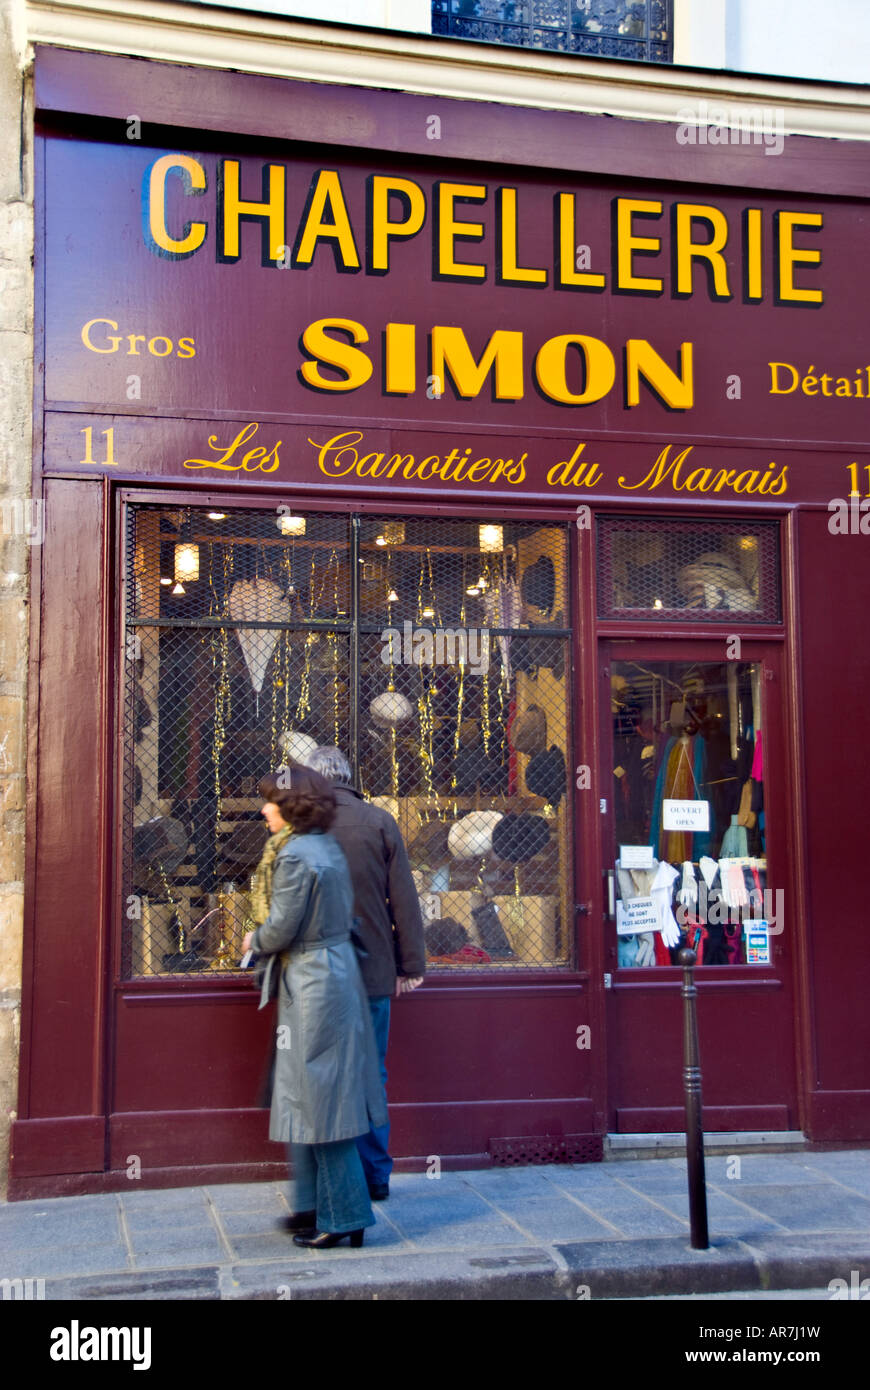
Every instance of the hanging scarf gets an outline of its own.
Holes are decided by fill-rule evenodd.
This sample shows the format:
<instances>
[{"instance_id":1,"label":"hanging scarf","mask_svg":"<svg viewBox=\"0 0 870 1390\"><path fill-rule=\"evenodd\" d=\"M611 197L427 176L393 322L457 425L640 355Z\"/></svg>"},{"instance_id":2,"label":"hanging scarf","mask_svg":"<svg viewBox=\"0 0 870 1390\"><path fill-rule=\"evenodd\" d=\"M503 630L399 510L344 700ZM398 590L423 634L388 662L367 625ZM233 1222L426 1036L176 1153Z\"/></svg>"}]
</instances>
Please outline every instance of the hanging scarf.
<instances>
[{"instance_id":1,"label":"hanging scarf","mask_svg":"<svg viewBox=\"0 0 870 1390\"><path fill-rule=\"evenodd\" d=\"M270 911L274 865L278 852L292 833L292 826L288 825L268 838L262 857L252 877L250 891L250 916L259 928L266 920Z\"/></svg>"}]
</instances>

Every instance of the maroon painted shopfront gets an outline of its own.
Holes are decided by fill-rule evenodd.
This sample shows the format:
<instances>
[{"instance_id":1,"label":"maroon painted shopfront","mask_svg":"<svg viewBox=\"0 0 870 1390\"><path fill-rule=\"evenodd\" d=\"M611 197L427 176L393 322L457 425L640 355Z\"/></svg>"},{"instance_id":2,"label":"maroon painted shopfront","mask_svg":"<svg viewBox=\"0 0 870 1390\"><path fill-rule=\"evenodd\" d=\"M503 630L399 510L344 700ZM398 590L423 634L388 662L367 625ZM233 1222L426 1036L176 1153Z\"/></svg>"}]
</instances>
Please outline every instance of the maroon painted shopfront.
<instances>
[{"instance_id":1,"label":"maroon painted shopfront","mask_svg":"<svg viewBox=\"0 0 870 1390\"><path fill-rule=\"evenodd\" d=\"M27 899L20 1107L13 1129L12 1196L120 1186L132 1163L150 1185L279 1173L258 1091L271 1025L235 963L257 833L256 775L313 742L344 745L366 791L394 811L411 847L432 958L425 988L394 1006L389 1062L393 1150L401 1166L478 1164L531 1153L596 1160L607 1134L674 1132L682 1127L678 931L704 951L697 974L707 1130L803 1133L812 1142L870 1141L868 981L861 833L868 742L859 700L867 678L869 386L861 279L869 155L862 146L789 139L776 159L765 145L680 146L668 126L305 84L46 49L37 53L37 361L35 493L44 500L45 542L34 551Z\"/></svg>"}]
</instances>

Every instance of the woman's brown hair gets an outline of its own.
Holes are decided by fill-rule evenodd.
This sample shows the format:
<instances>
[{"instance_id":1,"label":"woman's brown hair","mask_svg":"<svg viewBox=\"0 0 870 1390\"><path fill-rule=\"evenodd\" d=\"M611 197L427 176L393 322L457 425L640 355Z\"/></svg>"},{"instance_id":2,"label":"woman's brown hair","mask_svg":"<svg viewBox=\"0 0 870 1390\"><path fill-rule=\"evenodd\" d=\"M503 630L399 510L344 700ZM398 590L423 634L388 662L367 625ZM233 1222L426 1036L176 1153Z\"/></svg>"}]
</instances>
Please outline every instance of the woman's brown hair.
<instances>
[{"instance_id":1,"label":"woman's brown hair","mask_svg":"<svg viewBox=\"0 0 870 1390\"><path fill-rule=\"evenodd\" d=\"M273 803L277 806L284 820L291 824L296 833L303 834L316 830L328 830L332 824L336 813L336 801L330 785L320 774L304 766L292 763L279 772L266 775L259 783L258 791L265 801Z\"/></svg>"}]
</instances>

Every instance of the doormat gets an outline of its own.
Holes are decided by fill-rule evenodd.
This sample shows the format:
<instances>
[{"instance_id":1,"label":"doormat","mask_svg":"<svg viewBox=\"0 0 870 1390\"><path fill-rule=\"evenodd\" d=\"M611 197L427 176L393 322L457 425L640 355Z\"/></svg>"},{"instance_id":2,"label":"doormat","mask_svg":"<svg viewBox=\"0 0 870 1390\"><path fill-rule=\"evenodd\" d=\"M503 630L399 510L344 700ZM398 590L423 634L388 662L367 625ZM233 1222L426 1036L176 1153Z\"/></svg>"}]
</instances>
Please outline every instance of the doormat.
<instances>
[{"instance_id":1,"label":"doormat","mask_svg":"<svg viewBox=\"0 0 870 1390\"><path fill-rule=\"evenodd\" d=\"M491 1138L488 1147L494 1166L517 1166L561 1163L570 1164L597 1162L603 1161L603 1137L592 1135L569 1135L565 1136L530 1136L519 1138Z\"/></svg>"}]
</instances>

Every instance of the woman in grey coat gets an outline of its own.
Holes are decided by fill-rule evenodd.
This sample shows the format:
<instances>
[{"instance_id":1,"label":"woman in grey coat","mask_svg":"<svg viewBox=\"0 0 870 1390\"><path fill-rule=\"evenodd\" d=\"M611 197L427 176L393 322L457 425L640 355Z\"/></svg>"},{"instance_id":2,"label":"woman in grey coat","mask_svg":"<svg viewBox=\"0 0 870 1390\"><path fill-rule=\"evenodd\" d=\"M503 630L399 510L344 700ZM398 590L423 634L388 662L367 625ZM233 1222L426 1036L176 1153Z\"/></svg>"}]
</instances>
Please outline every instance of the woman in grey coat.
<instances>
[{"instance_id":1,"label":"woman in grey coat","mask_svg":"<svg viewBox=\"0 0 870 1390\"><path fill-rule=\"evenodd\" d=\"M337 842L327 833L336 812L330 785L314 771L297 767L263 779L258 789L266 801L262 812L272 834L255 880L255 892L264 893L269 906L267 919L245 938L245 948L270 957L264 977L260 1008L264 1006L277 983L276 1049L269 1138L289 1144L295 1181L295 1214L286 1220L297 1244L327 1249L349 1235L353 1246L361 1246L365 1227L375 1224L355 1137L387 1119L378 1076L376 1050L368 1004L351 936L353 896L347 864Z\"/></svg>"}]
</instances>

